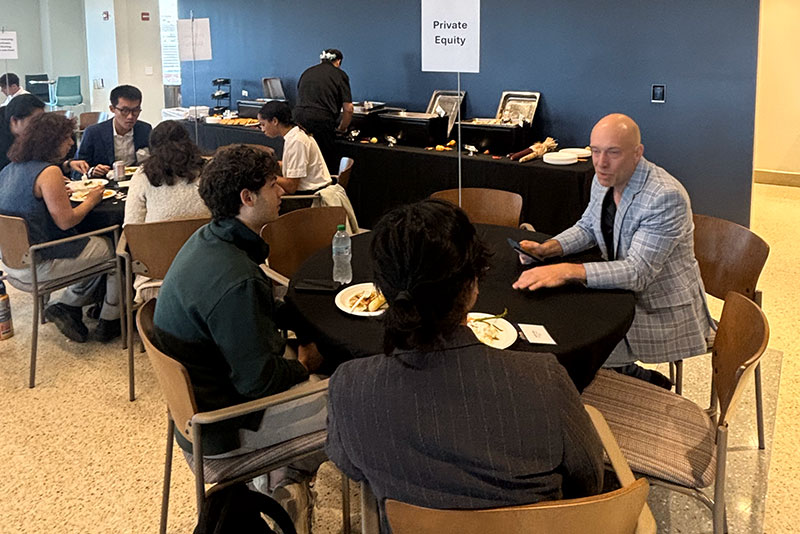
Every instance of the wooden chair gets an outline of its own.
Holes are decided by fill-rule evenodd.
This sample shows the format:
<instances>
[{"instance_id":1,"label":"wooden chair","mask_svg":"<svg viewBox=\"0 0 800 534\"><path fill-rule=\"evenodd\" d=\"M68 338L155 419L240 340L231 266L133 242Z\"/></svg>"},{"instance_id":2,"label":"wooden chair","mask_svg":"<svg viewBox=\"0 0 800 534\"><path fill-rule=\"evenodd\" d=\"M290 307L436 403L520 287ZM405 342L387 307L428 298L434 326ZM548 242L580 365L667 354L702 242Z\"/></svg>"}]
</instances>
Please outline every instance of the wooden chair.
<instances>
[{"instance_id":1,"label":"wooden chair","mask_svg":"<svg viewBox=\"0 0 800 534\"><path fill-rule=\"evenodd\" d=\"M604 415L633 471L645 474L652 482L695 497L712 510L714 534L725 532L725 483L728 427L745 379L754 371L767 345L769 330L766 318L757 304L741 294L730 292L726 296L712 355L714 391L720 407L718 418L686 398L644 381L607 370L601 370L594 381L582 394L583 401L594 406ZM700 490L714 483L713 502Z\"/></svg>"},{"instance_id":2,"label":"wooden chair","mask_svg":"<svg viewBox=\"0 0 800 534\"><path fill-rule=\"evenodd\" d=\"M121 263L115 258L100 260L94 266L63 277L39 282L37 274L37 253L43 249L93 236L109 234L116 246L119 233L119 226L115 225L70 237L30 246L28 224L23 218L0 215L0 256L7 267L14 269L31 269L31 283L8 276L8 282L19 290L33 294L33 315L29 383L30 388L35 387L35 379L39 321L44 324L44 310L46 301L51 293L86 279L105 274L116 274L121 288Z\"/></svg>"},{"instance_id":3,"label":"wooden chair","mask_svg":"<svg viewBox=\"0 0 800 534\"><path fill-rule=\"evenodd\" d=\"M117 254L125 263L125 293L124 301L125 319L123 335L128 353L129 381L129 401L135 401L135 389L133 351L133 312L136 307L134 303L133 287L134 275L140 274L153 279L163 280L173 260L183 245L196 230L211 220L208 218L196 218L144 223L134 223L126 225L117 247Z\"/></svg>"},{"instance_id":4,"label":"wooden chair","mask_svg":"<svg viewBox=\"0 0 800 534\"><path fill-rule=\"evenodd\" d=\"M589 532L596 534L656 534L656 523L646 503L649 488L646 478L635 479L601 414L594 407L586 406L622 486L617 490L590 497L565 500L547 501L529 505L477 510L440 510L425 508L392 500L386 500L386 512L394 534L482 534L490 532L524 534L522 533L575 534Z\"/></svg>"},{"instance_id":5,"label":"wooden chair","mask_svg":"<svg viewBox=\"0 0 800 534\"><path fill-rule=\"evenodd\" d=\"M522 207L522 197L518 194L501 190L478 188L461 188L461 206L468 215L473 224L491 224L516 228L519 227ZM459 206L459 198L458 189L450 189L433 193L430 198L444 200Z\"/></svg>"},{"instance_id":6,"label":"wooden chair","mask_svg":"<svg viewBox=\"0 0 800 534\"><path fill-rule=\"evenodd\" d=\"M235 483L249 480L324 450L326 431L322 430L243 455L222 459L204 459L198 462L195 458L203 458L202 435L205 426L278 406L326 391L328 386L328 380L321 381L307 387L299 388L229 407L208 412L199 412L197 406L189 374L183 365L155 347L152 340L153 322L156 300L151 299L141 307L136 320L138 329L168 407L167 436L160 530L161 534L166 533L175 427L193 445L193 454L184 453L195 478L195 488L198 517L206 497L211 493ZM215 484L210 490L205 491L205 484ZM344 515L349 516L349 509L343 510Z\"/></svg>"},{"instance_id":7,"label":"wooden chair","mask_svg":"<svg viewBox=\"0 0 800 534\"><path fill-rule=\"evenodd\" d=\"M706 293L723 300L728 292L735 291L749 298L761 306L762 302L762 293L755 288L769 253L769 245L761 238L744 226L722 219L701 215L694 215L694 248ZM759 449L765 449L761 377L760 363L754 372ZM682 394L683 361L675 361L675 381L676 393ZM712 350L713 338L707 349Z\"/></svg>"},{"instance_id":8,"label":"wooden chair","mask_svg":"<svg viewBox=\"0 0 800 534\"><path fill-rule=\"evenodd\" d=\"M93 125L99 122L102 112L94 111L80 113L78 123L78 129L82 132L89 126Z\"/></svg>"},{"instance_id":9,"label":"wooden chair","mask_svg":"<svg viewBox=\"0 0 800 534\"><path fill-rule=\"evenodd\" d=\"M304 208L287 213L262 228L260 234L270 247L268 276L281 285L288 286L289 281L301 264L316 251L330 244L339 224L345 224L346 212L343 207L318 207L316 208Z\"/></svg>"},{"instance_id":10,"label":"wooden chair","mask_svg":"<svg viewBox=\"0 0 800 534\"><path fill-rule=\"evenodd\" d=\"M342 157L340 161L339 171L338 175L332 177L336 181L333 183L337 183L340 185L346 190L347 188L354 163L354 159L347 157Z\"/></svg>"}]
</instances>

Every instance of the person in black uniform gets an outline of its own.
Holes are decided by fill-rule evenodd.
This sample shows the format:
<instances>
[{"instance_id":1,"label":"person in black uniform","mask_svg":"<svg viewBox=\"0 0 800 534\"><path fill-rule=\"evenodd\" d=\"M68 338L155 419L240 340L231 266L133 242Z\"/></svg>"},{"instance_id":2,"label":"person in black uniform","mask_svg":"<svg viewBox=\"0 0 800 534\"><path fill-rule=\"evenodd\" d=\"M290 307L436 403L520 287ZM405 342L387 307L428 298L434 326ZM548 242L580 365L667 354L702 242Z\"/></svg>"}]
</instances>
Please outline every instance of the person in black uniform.
<instances>
[{"instance_id":1,"label":"person in black uniform","mask_svg":"<svg viewBox=\"0 0 800 534\"><path fill-rule=\"evenodd\" d=\"M336 49L325 49L320 56L320 64L310 67L302 74L298 83L298 102L294 109L294 121L313 135L322 153L330 173L335 175L338 171L339 158L335 145L335 134L346 132L353 114L353 106L348 75L340 68L343 57L342 52ZM341 108L342 112L341 121L336 123Z\"/></svg>"}]
</instances>

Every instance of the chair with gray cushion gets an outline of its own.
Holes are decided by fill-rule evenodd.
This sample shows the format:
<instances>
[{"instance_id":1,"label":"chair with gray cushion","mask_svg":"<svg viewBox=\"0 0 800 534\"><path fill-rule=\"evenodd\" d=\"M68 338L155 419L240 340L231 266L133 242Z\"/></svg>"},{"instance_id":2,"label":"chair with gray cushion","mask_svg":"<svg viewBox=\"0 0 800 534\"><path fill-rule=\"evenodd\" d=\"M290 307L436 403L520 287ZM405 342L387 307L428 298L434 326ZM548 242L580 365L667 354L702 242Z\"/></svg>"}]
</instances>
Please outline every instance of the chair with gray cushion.
<instances>
[{"instance_id":1,"label":"chair with gray cushion","mask_svg":"<svg viewBox=\"0 0 800 534\"><path fill-rule=\"evenodd\" d=\"M39 281L37 275L37 252L47 248L97 235L107 235L113 238L115 247L118 239L119 226L117 225L53 241L30 245L28 225L24 219L17 217L0 215L0 255L6 266L15 269L30 269L32 282L26 283L8 275L8 282L18 290L32 294L33 298L33 318L31 344L29 387L35 387L35 382L39 319L44 324L44 309L46 301L51 293L86 279L105 274L116 274L121 285L120 264L116 257L105 260L98 260L97 264L87 269L63 277L45 281Z\"/></svg>"},{"instance_id":2,"label":"chair with gray cushion","mask_svg":"<svg viewBox=\"0 0 800 534\"><path fill-rule=\"evenodd\" d=\"M714 392L719 405L719 414L707 412L690 400L647 382L608 370L602 370L581 396L584 402L597 408L607 421L633 471L647 476L652 482L697 498L713 511L713 534L725 533L725 482L728 428L745 380L754 372L767 345L769 330L767 320L760 308L751 299L731 291L726 297L712 354ZM714 484L714 499L710 499L700 490Z\"/></svg>"},{"instance_id":3,"label":"chair with gray cushion","mask_svg":"<svg viewBox=\"0 0 800 534\"><path fill-rule=\"evenodd\" d=\"M28 75L25 75L25 80L26 90L40 99L47 104L54 105L55 98L54 89L55 81L50 79L47 74L32 74Z\"/></svg>"},{"instance_id":4,"label":"chair with gray cushion","mask_svg":"<svg viewBox=\"0 0 800 534\"><path fill-rule=\"evenodd\" d=\"M83 103L83 98L81 92L81 83L80 76L59 76L57 80L55 94L55 106L71 106L78 105Z\"/></svg>"},{"instance_id":5,"label":"chair with gray cushion","mask_svg":"<svg viewBox=\"0 0 800 534\"><path fill-rule=\"evenodd\" d=\"M208 412L200 412L197 407L189 374L183 365L158 349L153 343L153 318L157 299L151 299L140 308L136 323L161 390L166 400L168 411L167 438L160 529L161 534L166 533L175 427L193 445L193 454L183 452L195 477L195 488L198 516L208 495L232 484L249 480L317 453L323 451L327 433L322 430L305 435L250 453L223 459L205 459L199 462L194 460L203 457L202 434L206 425L217 423L285 404L299 399L324 392L328 386L327 380L233 406ZM349 508L343 511L349 525ZM205 484L214 484L207 492Z\"/></svg>"}]
</instances>

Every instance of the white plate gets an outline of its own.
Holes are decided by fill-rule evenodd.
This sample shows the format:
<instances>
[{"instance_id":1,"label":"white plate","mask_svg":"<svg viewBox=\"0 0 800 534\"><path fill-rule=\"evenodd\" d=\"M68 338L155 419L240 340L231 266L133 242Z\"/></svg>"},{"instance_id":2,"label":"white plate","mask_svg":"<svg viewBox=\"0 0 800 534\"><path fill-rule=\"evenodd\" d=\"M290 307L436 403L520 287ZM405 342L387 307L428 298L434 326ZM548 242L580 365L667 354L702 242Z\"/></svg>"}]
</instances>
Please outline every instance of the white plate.
<instances>
[{"instance_id":1,"label":"white plate","mask_svg":"<svg viewBox=\"0 0 800 534\"><path fill-rule=\"evenodd\" d=\"M349 311L352 306L349 302L352 297L364 291L375 291L374 283L368 282L349 286L339 291L335 297L335 304L342 311L351 315L368 317L381 315L385 310L381 309L373 312L365 311Z\"/></svg>"},{"instance_id":2,"label":"white plate","mask_svg":"<svg viewBox=\"0 0 800 534\"><path fill-rule=\"evenodd\" d=\"M492 317L492 314L476 312L472 312L468 314L468 324L480 341L489 346L499 349L505 349L514 344L518 337L518 333L512 324L508 321L502 318L496 318L478 322L473 324L478 324L485 323L486 327L498 339L485 340L480 338L471 325L470 319L478 319Z\"/></svg>"},{"instance_id":3,"label":"white plate","mask_svg":"<svg viewBox=\"0 0 800 534\"><path fill-rule=\"evenodd\" d=\"M71 201L76 202L83 202L86 197L86 191L79 191L72 193L69 197ZM103 193L103 200L114 197L117 193L114 191L109 189L105 189Z\"/></svg>"},{"instance_id":4,"label":"white plate","mask_svg":"<svg viewBox=\"0 0 800 534\"><path fill-rule=\"evenodd\" d=\"M92 178L86 181L86 185L83 180L75 181L71 181L67 183L67 188L73 193L80 191L84 191L101 185L104 186L108 184L108 180L101 178Z\"/></svg>"},{"instance_id":5,"label":"white plate","mask_svg":"<svg viewBox=\"0 0 800 534\"><path fill-rule=\"evenodd\" d=\"M587 149L583 148L566 148L558 151L561 153L566 153L573 154L580 158L586 158L591 157L591 151Z\"/></svg>"},{"instance_id":6,"label":"white plate","mask_svg":"<svg viewBox=\"0 0 800 534\"><path fill-rule=\"evenodd\" d=\"M549 152L544 154L543 159L544 162L549 164L556 165L567 165L577 163L578 159L576 155L568 153L556 152Z\"/></svg>"},{"instance_id":7,"label":"white plate","mask_svg":"<svg viewBox=\"0 0 800 534\"><path fill-rule=\"evenodd\" d=\"M125 181L121 181L117 182L117 188L129 188L131 183L131 180L127 180Z\"/></svg>"}]
</instances>

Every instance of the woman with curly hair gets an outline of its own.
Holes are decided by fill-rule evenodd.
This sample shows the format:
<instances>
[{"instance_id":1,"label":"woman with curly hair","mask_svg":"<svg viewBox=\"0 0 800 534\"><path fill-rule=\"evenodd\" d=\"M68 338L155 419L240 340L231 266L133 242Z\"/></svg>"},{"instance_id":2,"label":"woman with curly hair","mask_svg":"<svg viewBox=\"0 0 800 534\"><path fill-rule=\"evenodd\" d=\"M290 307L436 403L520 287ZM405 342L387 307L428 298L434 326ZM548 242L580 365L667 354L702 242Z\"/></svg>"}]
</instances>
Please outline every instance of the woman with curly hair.
<instances>
[{"instance_id":1,"label":"woman with curly hair","mask_svg":"<svg viewBox=\"0 0 800 534\"><path fill-rule=\"evenodd\" d=\"M186 129L175 121L165 121L155 126L149 137L150 156L132 177L125 208L124 224L152 222L186 218L210 217L210 212L198 193L199 175L204 163L200 150L191 140ZM139 302L156 295L157 291L147 291L148 288L157 288L162 283L138 274L133 284L136 291L135 301Z\"/></svg>"},{"instance_id":2,"label":"woman with curly hair","mask_svg":"<svg viewBox=\"0 0 800 534\"><path fill-rule=\"evenodd\" d=\"M371 254L375 282L390 304L383 316L385 354L351 360L339 366L329 381L327 455L350 479L367 481L381 504L389 498L425 507L448 509L479 509L525 504L546 500L586 496L600 492L603 478L602 446L571 379L552 354L537 354L495 349L481 343L466 324L467 314L477 300L479 280L490 264L487 251L465 213L454 205L435 199L399 207L382 218L372 233ZM382 533L392 532L382 512Z\"/></svg>"},{"instance_id":3,"label":"woman with curly hair","mask_svg":"<svg viewBox=\"0 0 800 534\"><path fill-rule=\"evenodd\" d=\"M24 131L20 133L8 153L11 163L0 174L0 214L25 218L29 229L29 240L31 245L74 236L78 234L75 227L102 199L104 188L100 186L90 190L85 200L73 208L70 202L64 184L64 177L58 165L73 145L74 121L53 113L43 113L31 118ZM63 334L76 342L85 342L88 338L88 330L82 319L82 307L102 301L100 320L93 336L96 340L106 342L118 336L120 332L117 282L113 276L105 277L105 299L102 299L103 275L71 285L56 303L50 305L45 312L45 317L56 325ZM37 257L37 279L41 282L79 272L115 257L111 239L99 236L93 236L42 249ZM32 283L31 269L7 269L10 283Z\"/></svg>"}]
</instances>

